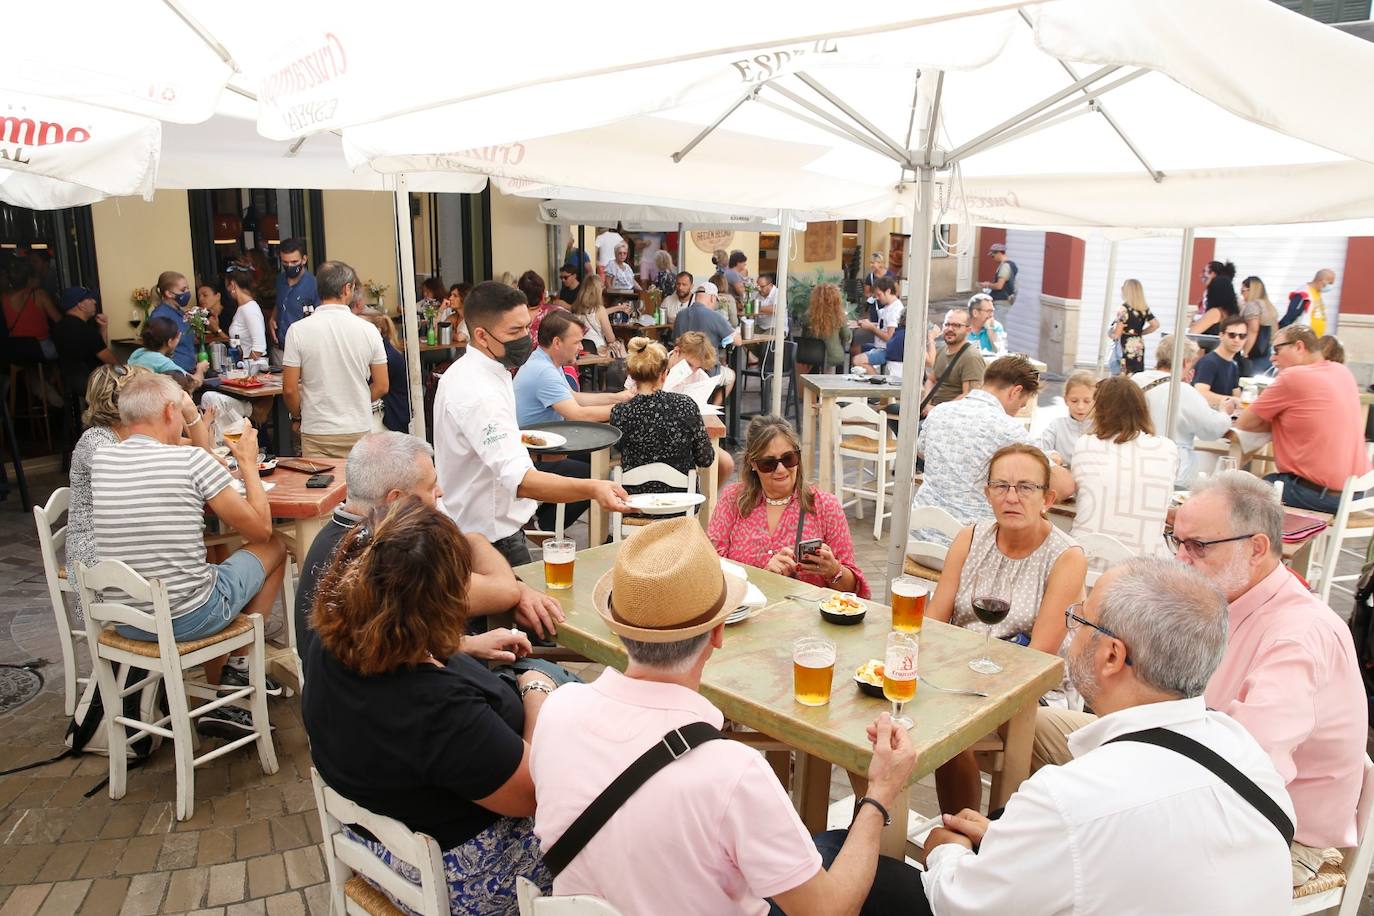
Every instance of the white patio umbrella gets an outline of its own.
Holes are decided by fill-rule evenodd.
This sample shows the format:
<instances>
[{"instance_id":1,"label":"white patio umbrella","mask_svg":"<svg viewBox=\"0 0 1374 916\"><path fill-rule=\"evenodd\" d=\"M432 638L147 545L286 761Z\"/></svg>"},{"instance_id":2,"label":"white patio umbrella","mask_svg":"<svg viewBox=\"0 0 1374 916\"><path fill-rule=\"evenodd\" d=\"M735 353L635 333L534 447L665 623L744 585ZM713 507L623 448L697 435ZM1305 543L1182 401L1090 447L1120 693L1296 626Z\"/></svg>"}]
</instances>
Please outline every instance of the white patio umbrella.
<instances>
[{"instance_id":1,"label":"white patio umbrella","mask_svg":"<svg viewBox=\"0 0 1374 916\"><path fill-rule=\"evenodd\" d=\"M1175 227L1369 216L1374 133L1350 130L1343 86L1374 81L1374 47L1261 0L1055 0L1023 10L823 39L829 53L808 53L786 61L763 54L728 60L695 58L697 81L677 81L679 61L649 63L607 47L594 73L567 72L554 83L522 82L523 58L483 72L482 85L511 87L476 91L449 103L394 104L391 117L344 129L346 152L381 169L454 168L532 182L756 206L807 208L858 216L911 215L911 307L923 327L928 296L928 238L937 213L948 222ZM902 569L916 430L914 410L902 416L889 572ZM1239 69L1220 65L1219 37L1259 59L1286 59L1284 68ZM904 373L904 406L916 405L924 355L917 349L914 372ZM569 109L581 129L565 129ZM734 86L719 77L734 67Z\"/></svg>"}]
</instances>

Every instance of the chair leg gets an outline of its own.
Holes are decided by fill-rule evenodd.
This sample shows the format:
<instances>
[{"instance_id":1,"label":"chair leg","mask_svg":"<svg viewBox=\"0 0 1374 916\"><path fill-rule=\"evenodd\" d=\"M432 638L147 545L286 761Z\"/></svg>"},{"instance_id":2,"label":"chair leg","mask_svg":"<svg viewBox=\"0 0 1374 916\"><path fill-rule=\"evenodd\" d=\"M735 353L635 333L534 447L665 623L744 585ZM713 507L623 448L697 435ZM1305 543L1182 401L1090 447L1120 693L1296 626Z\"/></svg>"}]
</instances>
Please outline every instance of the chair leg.
<instances>
[{"instance_id":1,"label":"chair leg","mask_svg":"<svg viewBox=\"0 0 1374 916\"><path fill-rule=\"evenodd\" d=\"M250 699L250 707L254 728L258 736L258 751L263 772L269 775L277 772L278 764L273 743L267 709L265 683L265 650L262 617L252 614L254 637L251 656L249 660L250 680L253 690Z\"/></svg>"},{"instance_id":2,"label":"chair leg","mask_svg":"<svg viewBox=\"0 0 1374 916\"><path fill-rule=\"evenodd\" d=\"M192 817L194 810L194 750L193 733L184 681L184 671L178 667L164 673L164 682L173 736L176 779L176 816L178 821L185 821ZM177 659L170 662L177 666Z\"/></svg>"},{"instance_id":3,"label":"chair leg","mask_svg":"<svg viewBox=\"0 0 1374 916\"><path fill-rule=\"evenodd\" d=\"M881 540L884 515L886 492L886 479L887 463L881 459L876 466L875 475L875 503L874 536L875 540Z\"/></svg>"},{"instance_id":4,"label":"chair leg","mask_svg":"<svg viewBox=\"0 0 1374 916\"><path fill-rule=\"evenodd\" d=\"M110 659L102 658L96 650L93 654L93 675L96 679L103 707L109 762L109 797L114 800L122 798L126 791L127 761L124 751L126 738L125 726L115 721L115 715L122 707L114 663Z\"/></svg>"}]
</instances>

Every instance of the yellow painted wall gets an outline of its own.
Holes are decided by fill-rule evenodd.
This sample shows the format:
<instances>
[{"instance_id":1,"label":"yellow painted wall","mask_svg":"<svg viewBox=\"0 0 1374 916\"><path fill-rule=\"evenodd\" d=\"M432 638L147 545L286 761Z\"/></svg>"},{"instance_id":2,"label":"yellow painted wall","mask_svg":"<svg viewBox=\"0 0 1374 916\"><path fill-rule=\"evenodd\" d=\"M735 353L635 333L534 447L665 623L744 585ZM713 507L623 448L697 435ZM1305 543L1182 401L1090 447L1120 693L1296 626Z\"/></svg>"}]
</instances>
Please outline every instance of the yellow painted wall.
<instances>
[{"instance_id":1,"label":"yellow painted wall","mask_svg":"<svg viewBox=\"0 0 1374 916\"><path fill-rule=\"evenodd\" d=\"M129 299L134 288L152 288L162 270L174 270L183 273L194 283L193 259L190 238L188 198L185 191L160 191L152 203L136 198L120 198L101 201L92 206L93 233L100 278L100 294L103 309L110 319L110 330L112 339L132 339L135 331L128 322L138 314Z\"/></svg>"},{"instance_id":2,"label":"yellow painted wall","mask_svg":"<svg viewBox=\"0 0 1374 916\"><path fill-rule=\"evenodd\" d=\"M506 270L518 278L524 271L532 269L548 279L550 269L546 225L538 221L538 199L508 196L494 190L491 196L491 234L493 279L499 279ZM594 257L593 234L589 233L587 237L588 252Z\"/></svg>"},{"instance_id":3,"label":"yellow painted wall","mask_svg":"<svg viewBox=\"0 0 1374 916\"><path fill-rule=\"evenodd\" d=\"M691 273L697 282L707 282L717 269L711 264L711 253L700 249L692 240L690 229L686 240L685 269ZM752 232L735 232L731 241L722 246L726 251L741 250L748 258L748 267L751 275L757 276L759 270L757 262L758 258L759 234Z\"/></svg>"},{"instance_id":4,"label":"yellow painted wall","mask_svg":"<svg viewBox=\"0 0 1374 916\"><path fill-rule=\"evenodd\" d=\"M352 266L363 280L373 280L389 287L383 298L391 309L399 302L396 252L397 248L392 195L387 192L324 190L322 197L327 254L329 258L343 261Z\"/></svg>"}]
</instances>

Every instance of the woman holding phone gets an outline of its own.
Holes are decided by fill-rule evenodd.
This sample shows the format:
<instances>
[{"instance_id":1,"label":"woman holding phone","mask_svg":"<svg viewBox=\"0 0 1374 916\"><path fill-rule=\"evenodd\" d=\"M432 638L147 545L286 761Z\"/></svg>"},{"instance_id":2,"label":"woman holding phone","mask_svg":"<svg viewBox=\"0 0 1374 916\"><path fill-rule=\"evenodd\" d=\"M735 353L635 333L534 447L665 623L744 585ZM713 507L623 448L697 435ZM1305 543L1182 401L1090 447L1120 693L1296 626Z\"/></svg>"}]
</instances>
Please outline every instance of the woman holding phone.
<instances>
[{"instance_id":1,"label":"woman holding phone","mask_svg":"<svg viewBox=\"0 0 1374 916\"><path fill-rule=\"evenodd\" d=\"M800 445L796 432L785 419L774 416L757 416L749 424L744 455L739 468L740 482L722 489L707 532L721 557L812 584L869 597L872 591L855 559L847 520L838 498L803 479L800 469Z\"/></svg>"}]
</instances>

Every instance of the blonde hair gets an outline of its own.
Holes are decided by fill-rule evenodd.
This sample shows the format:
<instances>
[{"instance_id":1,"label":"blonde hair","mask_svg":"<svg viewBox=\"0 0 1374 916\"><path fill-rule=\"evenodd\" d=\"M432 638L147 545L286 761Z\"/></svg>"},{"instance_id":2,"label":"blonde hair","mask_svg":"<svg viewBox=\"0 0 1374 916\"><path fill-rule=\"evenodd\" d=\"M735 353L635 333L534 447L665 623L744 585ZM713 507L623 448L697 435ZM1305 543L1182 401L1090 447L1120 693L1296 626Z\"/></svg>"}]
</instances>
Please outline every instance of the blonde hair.
<instances>
[{"instance_id":1,"label":"blonde hair","mask_svg":"<svg viewBox=\"0 0 1374 916\"><path fill-rule=\"evenodd\" d=\"M700 362L703 368L709 370L717 364L717 351L702 332L691 331L678 336L676 343L676 349L685 356L694 358Z\"/></svg>"},{"instance_id":2,"label":"blonde hair","mask_svg":"<svg viewBox=\"0 0 1374 916\"><path fill-rule=\"evenodd\" d=\"M388 315L373 307L369 306L362 311L361 315L378 329L384 340L388 341L397 351L402 349L393 320Z\"/></svg>"},{"instance_id":3,"label":"blonde hair","mask_svg":"<svg viewBox=\"0 0 1374 916\"><path fill-rule=\"evenodd\" d=\"M1124 281L1122 291L1125 304L1134 311L1138 313L1144 313L1149 311L1142 285L1139 280L1132 278Z\"/></svg>"},{"instance_id":4,"label":"blonde hair","mask_svg":"<svg viewBox=\"0 0 1374 916\"><path fill-rule=\"evenodd\" d=\"M668 353L662 344L646 337L635 337L628 344L626 366L630 378L637 382L656 382L667 368Z\"/></svg>"},{"instance_id":5,"label":"blonde hair","mask_svg":"<svg viewBox=\"0 0 1374 916\"><path fill-rule=\"evenodd\" d=\"M655 256L655 265L659 271L675 271L675 267L672 256L666 249L660 249Z\"/></svg>"},{"instance_id":6,"label":"blonde hair","mask_svg":"<svg viewBox=\"0 0 1374 916\"><path fill-rule=\"evenodd\" d=\"M1066 398L1070 390L1076 387L1084 387L1095 390L1097 384L1099 380L1098 376L1094 372L1087 370L1079 370L1072 373L1066 380L1064 384L1064 394Z\"/></svg>"},{"instance_id":7,"label":"blonde hair","mask_svg":"<svg viewBox=\"0 0 1374 916\"><path fill-rule=\"evenodd\" d=\"M580 284L577 295L571 308L575 315L590 315L596 312L604 303L604 282L599 276L589 275Z\"/></svg>"},{"instance_id":8,"label":"blonde hair","mask_svg":"<svg viewBox=\"0 0 1374 916\"><path fill-rule=\"evenodd\" d=\"M120 423L120 417L118 407L119 391L132 380L152 374L151 370L140 366L124 366L102 365L93 371L87 383L86 392L87 408L82 417L82 422L88 426L100 426L110 428Z\"/></svg>"}]
</instances>

